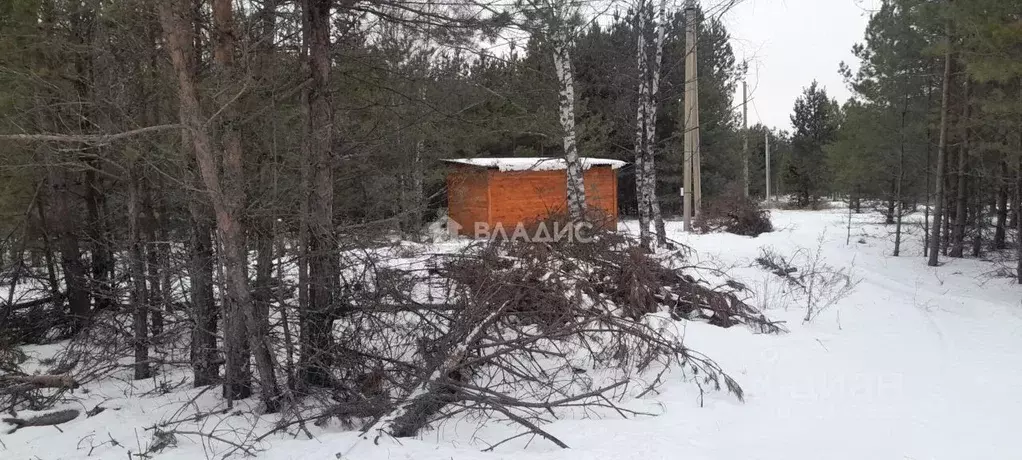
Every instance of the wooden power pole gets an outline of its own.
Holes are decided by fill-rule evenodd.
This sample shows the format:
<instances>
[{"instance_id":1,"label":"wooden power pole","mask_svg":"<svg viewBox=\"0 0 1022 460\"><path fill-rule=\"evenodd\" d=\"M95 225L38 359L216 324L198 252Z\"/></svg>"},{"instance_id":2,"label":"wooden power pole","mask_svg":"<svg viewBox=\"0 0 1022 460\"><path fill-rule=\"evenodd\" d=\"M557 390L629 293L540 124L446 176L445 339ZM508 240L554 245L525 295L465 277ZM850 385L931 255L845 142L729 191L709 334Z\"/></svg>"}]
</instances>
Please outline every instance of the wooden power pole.
<instances>
[{"instance_id":1,"label":"wooden power pole","mask_svg":"<svg viewBox=\"0 0 1022 460\"><path fill-rule=\"evenodd\" d=\"M743 96L743 173L744 196L749 198L749 185L750 181L749 172L749 140L747 100L747 83L744 77L742 82Z\"/></svg>"},{"instance_id":2,"label":"wooden power pole","mask_svg":"<svg viewBox=\"0 0 1022 460\"><path fill-rule=\"evenodd\" d=\"M683 218L685 231L690 231L693 215L698 218L701 201L701 192L699 142L697 59L696 9L694 0L687 0L685 14L686 51L685 60L685 91L683 183L682 193L683 197Z\"/></svg>"}]
</instances>

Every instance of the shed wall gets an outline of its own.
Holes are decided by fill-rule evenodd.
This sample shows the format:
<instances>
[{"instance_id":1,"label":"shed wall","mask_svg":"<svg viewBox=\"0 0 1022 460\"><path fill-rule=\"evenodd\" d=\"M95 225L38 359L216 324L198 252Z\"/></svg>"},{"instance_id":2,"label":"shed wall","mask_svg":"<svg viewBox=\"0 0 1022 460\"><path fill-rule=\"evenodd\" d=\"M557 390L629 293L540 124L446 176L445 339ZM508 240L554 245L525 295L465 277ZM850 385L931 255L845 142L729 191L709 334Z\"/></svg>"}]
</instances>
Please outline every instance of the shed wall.
<instances>
[{"instance_id":1,"label":"shed wall","mask_svg":"<svg viewBox=\"0 0 1022 460\"><path fill-rule=\"evenodd\" d=\"M488 222L492 229L498 222L506 229L511 230L519 223L527 223L539 220L553 213L565 213L567 206L567 181L566 172L562 170L503 172L496 170L489 170L490 217ZM601 209L611 219L609 225L616 229L617 215L617 178L616 171L609 167L593 167L584 172L587 207Z\"/></svg>"},{"instance_id":2,"label":"shed wall","mask_svg":"<svg viewBox=\"0 0 1022 460\"><path fill-rule=\"evenodd\" d=\"M473 226L475 222L489 222L489 190L488 186L489 176L488 170L469 166L458 166L451 169L447 176L448 212L449 218L463 226L459 234L472 235L474 231Z\"/></svg>"}]
</instances>

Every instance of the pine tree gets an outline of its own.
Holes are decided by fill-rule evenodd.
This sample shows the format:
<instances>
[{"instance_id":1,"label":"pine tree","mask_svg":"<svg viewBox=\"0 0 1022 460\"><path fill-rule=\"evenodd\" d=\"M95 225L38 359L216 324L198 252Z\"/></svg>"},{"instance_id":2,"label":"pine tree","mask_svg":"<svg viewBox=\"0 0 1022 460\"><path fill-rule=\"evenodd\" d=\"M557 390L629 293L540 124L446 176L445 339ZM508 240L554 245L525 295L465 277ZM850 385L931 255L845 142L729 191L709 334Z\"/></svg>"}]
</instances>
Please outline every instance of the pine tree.
<instances>
[{"instance_id":1,"label":"pine tree","mask_svg":"<svg viewBox=\"0 0 1022 460\"><path fill-rule=\"evenodd\" d=\"M838 125L839 109L836 103L828 97L826 92L815 80L796 101L791 119L794 129L792 137L792 151L785 175L786 180L790 185L790 191L795 197L798 207L807 207L817 202L822 194L828 191L829 177L825 162L823 147L834 140Z\"/></svg>"}]
</instances>

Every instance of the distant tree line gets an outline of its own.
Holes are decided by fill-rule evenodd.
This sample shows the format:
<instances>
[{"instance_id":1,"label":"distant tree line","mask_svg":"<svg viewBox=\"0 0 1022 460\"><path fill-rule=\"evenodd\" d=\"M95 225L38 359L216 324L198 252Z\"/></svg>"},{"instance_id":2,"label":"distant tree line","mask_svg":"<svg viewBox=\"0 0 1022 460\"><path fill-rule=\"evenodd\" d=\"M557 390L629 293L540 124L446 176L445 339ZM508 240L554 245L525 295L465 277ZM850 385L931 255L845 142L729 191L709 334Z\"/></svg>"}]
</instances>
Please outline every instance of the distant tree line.
<instances>
[{"instance_id":1,"label":"distant tree line","mask_svg":"<svg viewBox=\"0 0 1022 460\"><path fill-rule=\"evenodd\" d=\"M1022 180L1022 30L1018 26L1022 12L1012 0L946 0L935 2L916 0L884 0L871 17L862 42L852 49L862 65L855 71L843 64L842 72L854 96L840 107L814 83L795 104L790 162L783 169L789 183L788 191L801 206L834 194L847 197L851 207L861 211L864 200L876 203L888 222L895 225L895 256L902 251L902 217L922 208L929 265L937 265L940 254L952 257L980 256L987 251L1008 249L1011 234L1019 232Z\"/></svg>"}]
</instances>

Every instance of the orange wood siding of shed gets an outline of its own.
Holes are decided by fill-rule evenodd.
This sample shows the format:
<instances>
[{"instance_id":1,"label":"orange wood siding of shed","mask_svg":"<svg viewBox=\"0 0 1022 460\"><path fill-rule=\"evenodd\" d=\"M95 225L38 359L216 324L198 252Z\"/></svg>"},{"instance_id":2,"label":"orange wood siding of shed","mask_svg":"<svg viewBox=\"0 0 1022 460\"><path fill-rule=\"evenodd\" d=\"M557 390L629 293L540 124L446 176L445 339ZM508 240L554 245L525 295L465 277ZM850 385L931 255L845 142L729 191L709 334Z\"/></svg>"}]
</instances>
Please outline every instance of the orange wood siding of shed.
<instances>
[{"instance_id":1,"label":"orange wood siding of shed","mask_svg":"<svg viewBox=\"0 0 1022 460\"><path fill-rule=\"evenodd\" d=\"M474 222L489 222L489 192L488 183L489 175L486 169L463 166L456 166L447 174L448 206L448 214L450 219L464 227L459 234L469 235L473 234Z\"/></svg>"},{"instance_id":2,"label":"orange wood siding of shed","mask_svg":"<svg viewBox=\"0 0 1022 460\"><path fill-rule=\"evenodd\" d=\"M514 171L504 172L494 169L471 168L458 166L448 176L449 217L463 226L462 234L473 235L474 222L486 222L492 230L498 223L509 231L520 223L526 224L542 219L551 214L564 213L567 206L566 171ZM617 217L617 175L615 170L609 167L593 167L585 172L584 179L586 190L587 207L600 210L608 216L610 228L616 229ZM479 172L487 177L480 179Z\"/></svg>"}]
</instances>

